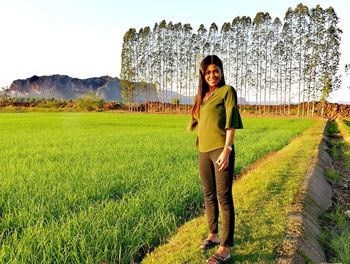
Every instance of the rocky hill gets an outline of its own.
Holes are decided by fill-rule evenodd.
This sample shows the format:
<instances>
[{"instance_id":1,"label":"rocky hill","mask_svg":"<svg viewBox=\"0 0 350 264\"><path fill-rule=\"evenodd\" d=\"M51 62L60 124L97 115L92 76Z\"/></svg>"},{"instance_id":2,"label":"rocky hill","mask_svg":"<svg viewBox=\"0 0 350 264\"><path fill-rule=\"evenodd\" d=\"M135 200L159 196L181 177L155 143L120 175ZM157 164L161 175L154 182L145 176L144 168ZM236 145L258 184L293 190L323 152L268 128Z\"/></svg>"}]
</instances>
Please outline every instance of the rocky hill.
<instances>
[{"instance_id":1,"label":"rocky hill","mask_svg":"<svg viewBox=\"0 0 350 264\"><path fill-rule=\"evenodd\" d=\"M122 102L120 82L119 78L115 77L105 76L83 79L73 78L69 76L55 74L57 75L45 76L37 76L35 75L26 79L19 79L14 81L9 88L5 91L8 95L16 97L32 97L64 99L70 99L79 98L89 93L94 93L101 98L107 101L113 101ZM135 93L133 102L143 103L146 101L151 101L156 102L163 101L166 103L171 103L171 100L175 98L179 99L181 104L192 104L194 97L192 96L184 96L173 91L150 91L144 92L140 91ZM239 103L242 104L248 103L243 99L239 97Z\"/></svg>"},{"instance_id":2,"label":"rocky hill","mask_svg":"<svg viewBox=\"0 0 350 264\"><path fill-rule=\"evenodd\" d=\"M34 75L31 78L15 80L6 92L12 96L21 97L31 97L54 98L62 98L67 99L78 98L83 96L90 92L95 93L105 100L110 100L121 101L120 88L120 80L117 78L113 78L109 76L93 77L94 78L82 79L74 78L64 75L38 76Z\"/></svg>"}]
</instances>

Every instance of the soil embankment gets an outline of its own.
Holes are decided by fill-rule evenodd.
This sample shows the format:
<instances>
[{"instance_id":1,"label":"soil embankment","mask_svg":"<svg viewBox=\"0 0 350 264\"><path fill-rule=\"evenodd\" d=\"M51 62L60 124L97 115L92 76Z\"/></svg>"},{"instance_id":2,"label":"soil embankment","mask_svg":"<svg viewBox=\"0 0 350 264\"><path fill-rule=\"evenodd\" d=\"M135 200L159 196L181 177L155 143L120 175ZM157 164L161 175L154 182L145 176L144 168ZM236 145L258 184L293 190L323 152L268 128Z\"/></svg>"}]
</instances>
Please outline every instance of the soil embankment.
<instances>
[{"instance_id":1,"label":"soil embankment","mask_svg":"<svg viewBox=\"0 0 350 264\"><path fill-rule=\"evenodd\" d=\"M296 263L300 264L305 263L310 260L314 263L322 263L326 262L326 256L323 248L319 240L321 228L318 218L323 211L329 208L332 204L331 198L332 196L332 189L325 177L325 170L331 163L331 158L327 152L328 146L323 138L318 148L318 155L310 164L308 172L293 206L294 211L290 212L287 224L288 228L286 236L280 248L280 258L275 262L279 264L290 263Z\"/></svg>"}]
</instances>

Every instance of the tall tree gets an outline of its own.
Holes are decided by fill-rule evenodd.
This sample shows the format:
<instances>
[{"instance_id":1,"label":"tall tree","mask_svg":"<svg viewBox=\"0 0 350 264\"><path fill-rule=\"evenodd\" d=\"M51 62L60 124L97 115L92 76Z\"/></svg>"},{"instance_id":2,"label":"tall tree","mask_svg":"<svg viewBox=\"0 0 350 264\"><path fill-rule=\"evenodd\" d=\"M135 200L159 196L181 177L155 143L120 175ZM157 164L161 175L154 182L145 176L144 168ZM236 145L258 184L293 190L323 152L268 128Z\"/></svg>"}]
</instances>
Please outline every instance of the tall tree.
<instances>
[{"instance_id":1,"label":"tall tree","mask_svg":"<svg viewBox=\"0 0 350 264\"><path fill-rule=\"evenodd\" d=\"M251 61L249 56L250 52L251 33L252 27L252 21L250 17L243 16L241 19L242 31L242 50L241 54L242 54L241 62L242 74L241 73L242 78L240 88L245 91L244 92L242 96L247 102L249 102L251 90L250 92L250 85L248 85L250 77L252 76L251 73L250 64L251 66ZM244 108L243 111L245 110Z\"/></svg>"},{"instance_id":2,"label":"tall tree","mask_svg":"<svg viewBox=\"0 0 350 264\"><path fill-rule=\"evenodd\" d=\"M280 38L280 33L282 24L279 18L275 18L272 24L272 25L271 29L269 33L269 37L271 40L269 50L270 48L270 71L269 78L270 82L269 91L269 106L271 103L271 97L273 92L275 92L276 96L275 100L277 105L279 101L278 93L279 91L279 75L281 59L280 52L281 54L281 43L279 42ZM276 112L275 112L277 115L277 106L276 108Z\"/></svg>"},{"instance_id":3,"label":"tall tree","mask_svg":"<svg viewBox=\"0 0 350 264\"><path fill-rule=\"evenodd\" d=\"M226 80L226 81L230 81L227 78L229 76L228 67L229 69L230 55L230 31L231 27L230 23L226 22L222 25L220 33L221 35L221 46L222 60L226 62L224 66L224 71L227 75Z\"/></svg>"},{"instance_id":4,"label":"tall tree","mask_svg":"<svg viewBox=\"0 0 350 264\"><path fill-rule=\"evenodd\" d=\"M324 84L329 83L330 86L328 90L325 84L322 92L324 96L324 99L327 99L330 93L338 89L340 84L340 78L337 74L339 67L340 54L339 49L341 37L340 36L342 32L338 27L339 18L332 7L328 7L330 8L325 9L325 20L326 24L325 33L325 64L323 64L323 80Z\"/></svg>"},{"instance_id":5,"label":"tall tree","mask_svg":"<svg viewBox=\"0 0 350 264\"><path fill-rule=\"evenodd\" d=\"M301 96L304 92L302 88L302 83L305 82L304 77L303 70L304 66L304 62L303 58L305 58L306 45L308 29L309 17L309 11L308 7L300 3L294 10L294 19L297 20L293 24L296 35L295 44L295 51L296 59L298 62L298 115L300 115L300 110Z\"/></svg>"},{"instance_id":6,"label":"tall tree","mask_svg":"<svg viewBox=\"0 0 350 264\"><path fill-rule=\"evenodd\" d=\"M179 96L180 93L180 82L179 84L180 71L179 66L180 68L180 50L182 34L183 31L181 23L176 23L174 26L174 37L175 35L174 42L174 57L175 77L174 75L175 80L176 92ZM180 103L180 98L178 98L178 99ZM177 104L176 107L178 107Z\"/></svg>"},{"instance_id":7,"label":"tall tree","mask_svg":"<svg viewBox=\"0 0 350 264\"><path fill-rule=\"evenodd\" d=\"M162 54L161 53L160 45L161 38L159 37L160 33L160 28L158 23L155 23L151 36L151 64L150 62L151 68L151 77L150 75L151 82L154 86L156 91L159 92L161 89L161 75L160 77L161 69L161 58ZM160 93L156 93L157 95Z\"/></svg>"},{"instance_id":8,"label":"tall tree","mask_svg":"<svg viewBox=\"0 0 350 264\"><path fill-rule=\"evenodd\" d=\"M133 95L135 88L135 79L136 73L134 65L134 52L136 32L135 28L130 28L125 34L123 38L122 58L121 63L122 61L121 74L121 89L122 97L126 99L129 105L129 110L131 110Z\"/></svg>"},{"instance_id":9,"label":"tall tree","mask_svg":"<svg viewBox=\"0 0 350 264\"><path fill-rule=\"evenodd\" d=\"M266 12L263 17L263 23L261 29L261 33L263 41L262 54L263 61L262 66L262 72L264 76L264 86L263 84L264 92L264 103L263 111L265 114L267 102L267 89L268 91L270 85L268 79L268 74L270 66L270 58L272 46L272 42L271 21L271 16Z\"/></svg>"},{"instance_id":10,"label":"tall tree","mask_svg":"<svg viewBox=\"0 0 350 264\"><path fill-rule=\"evenodd\" d=\"M324 42L325 28L325 23L324 10L318 4L316 7L311 9L310 16L311 20L310 27L311 38L312 54L311 58L312 60L311 66L312 74L312 78L311 82L312 88L312 116L314 115L315 107L315 101L319 99L319 94L322 93L322 88L323 84L322 81L321 64L322 62L325 44Z\"/></svg>"},{"instance_id":11,"label":"tall tree","mask_svg":"<svg viewBox=\"0 0 350 264\"><path fill-rule=\"evenodd\" d=\"M198 41L199 42L198 44L200 48L200 56L203 57L206 55L204 54L208 54L205 48L205 46L207 42L207 35L208 31L207 30L203 24L201 24L198 29L197 31Z\"/></svg>"},{"instance_id":12,"label":"tall tree","mask_svg":"<svg viewBox=\"0 0 350 264\"><path fill-rule=\"evenodd\" d=\"M218 29L218 25L217 27L216 23L212 23L209 29L208 36L208 42L210 45L210 53L213 54L217 54L219 57L220 55L220 35Z\"/></svg>"},{"instance_id":13,"label":"tall tree","mask_svg":"<svg viewBox=\"0 0 350 264\"><path fill-rule=\"evenodd\" d=\"M239 70L238 63L239 65L240 41L241 37L240 30L241 32L240 25L240 17L236 16L233 20L231 24L232 31L231 40L231 53L232 55L228 58L232 58L231 64L232 68L231 75L233 78L231 79L231 83L236 87L238 87Z\"/></svg>"},{"instance_id":14,"label":"tall tree","mask_svg":"<svg viewBox=\"0 0 350 264\"><path fill-rule=\"evenodd\" d=\"M286 89L288 86L288 109L287 114L290 114L291 101L292 97L292 85L294 70L294 45L295 35L293 29L293 20L294 12L292 8L288 8L284 19L285 23L283 28L282 35L284 42L285 56L286 64L285 63L286 70L286 74L285 78L286 86L285 84Z\"/></svg>"},{"instance_id":15,"label":"tall tree","mask_svg":"<svg viewBox=\"0 0 350 264\"><path fill-rule=\"evenodd\" d=\"M252 63L255 67L255 83L256 88L255 92L256 98L255 104L256 102L256 112L258 109L258 105L262 104L261 103L261 98L260 96L260 101L258 101L259 97L260 94L261 96L261 71L262 55L262 51L261 46L262 48L263 39L261 34L261 30L264 18L264 14L263 12L259 12L255 17L253 23L252 44L252 51L251 49L252 54L255 59L253 63ZM259 113L260 111L260 106L259 108Z\"/></svg>"}]
</instances>

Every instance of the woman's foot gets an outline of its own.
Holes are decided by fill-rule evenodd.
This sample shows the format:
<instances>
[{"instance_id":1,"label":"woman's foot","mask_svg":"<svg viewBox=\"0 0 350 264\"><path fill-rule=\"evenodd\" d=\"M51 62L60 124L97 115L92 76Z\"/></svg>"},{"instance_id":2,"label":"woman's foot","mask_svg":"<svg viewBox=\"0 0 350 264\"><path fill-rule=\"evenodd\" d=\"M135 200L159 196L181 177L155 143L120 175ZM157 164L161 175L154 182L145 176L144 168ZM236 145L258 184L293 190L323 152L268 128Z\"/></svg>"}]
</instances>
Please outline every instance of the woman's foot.
<instances>
[{"instance_id":1,"label":"woman's foot","mask_svg":"<svg viewBox=\"0 0 350 264\"><path fill-rule=\"evenodd\" d=\"M207 258L206 263L211 264L227 264L232 262L232 259L230 255L230 248L220 246L216 252L208 259Z\"/></svg>"},{"instance_id":2,"label":"woman's foot","mask_svg":"<svg viewBox=\"0 0 350 264\"><path fill-rule=\"evenodd\" d=\"M204 251L208 250L209 249L219 245L220 243L218 236L218 234L211 234L211 232L208 236L208 239L202 242L201 246L200 244L200 249Z\"/></svg>"},{"instance_id":3,"label":"woman's foot","mask_svg":"<svg viewBox=\"0 0 350 264\"><path fill-rule=\"evenodd\" d=\"M223 264L230 263L232 259L230 255L230 249L231 248L227 247L220 246L216 252L206 261L209 264Z\"/></svg>"},{"instance_id":4,"label":"woman's foot","mask_svg":"<svg viewBox=\"0 0 350 264\"><path fill-rule=\"evenodd\" d=\"M217 254L215 255L217 255L224 258L224 259L230 256L230 248L228 247L220 246L215 253Z\"/></svg>"}]
</instances>

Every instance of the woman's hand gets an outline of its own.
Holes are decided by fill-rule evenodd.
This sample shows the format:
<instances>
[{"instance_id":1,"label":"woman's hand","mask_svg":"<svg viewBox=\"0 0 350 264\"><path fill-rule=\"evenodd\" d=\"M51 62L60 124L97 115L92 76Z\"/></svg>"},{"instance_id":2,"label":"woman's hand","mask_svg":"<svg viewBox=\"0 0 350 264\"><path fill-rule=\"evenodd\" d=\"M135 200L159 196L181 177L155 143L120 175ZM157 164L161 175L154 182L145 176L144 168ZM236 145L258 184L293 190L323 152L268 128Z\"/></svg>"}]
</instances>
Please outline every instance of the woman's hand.
<instances>
[{"instance_id":1,"label":"woman's hand","mask_svg":"<svg viewBox=\"0 0 350 264\"><path fill-rule=\"evenodd\" d=\"M224 150L222 152L219 156L216 162L216 165L217 163L219 167L219 171L223 171L225 169L229 166L229 158L230 150L229 150L226 148L224 148Z\"/></svg>"}]
</instances>

